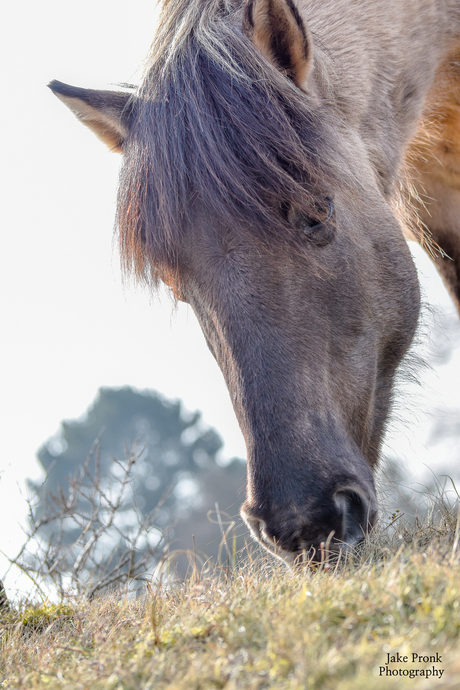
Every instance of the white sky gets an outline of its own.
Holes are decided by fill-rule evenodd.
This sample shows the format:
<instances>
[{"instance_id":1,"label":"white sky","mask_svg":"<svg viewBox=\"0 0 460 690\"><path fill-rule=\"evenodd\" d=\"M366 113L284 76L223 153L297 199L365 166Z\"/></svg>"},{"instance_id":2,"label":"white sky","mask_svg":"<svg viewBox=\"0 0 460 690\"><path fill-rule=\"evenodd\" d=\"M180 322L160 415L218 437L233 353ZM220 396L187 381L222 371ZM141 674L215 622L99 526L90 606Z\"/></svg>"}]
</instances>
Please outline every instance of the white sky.
<instances>
[{"instance_id":1,"label":"white sky","mask_svg":"<svg viewBox=\"0 0 460 690\"><path fill-rule=\"evenodd\" d=\"M168 298L150 303L148 295L132 287L123 288L112 236L119 157L110 153L45 87L54 78L79 86L97 88L118 82L136 82L155 30L155 4L151 1L81 0L77 3L60 0L18 0L3 7L0 31L0 59L3 67L0 190L2 217L0 263L2 336L0 342L2 369L1 407L2 457L0 464L0 550L14 556L20 537L17 522L25 513L25 503L18 490L25 487L25 478L39 476L35 453L39 446L57 431L62 419L79 417L93 400L99 386L131 386L154 389L170 398L181 398L189 410L201 409L206 423L216 428L225 440L224 456L245 455L245 448L221 374L207 348L192 311L183 305L173 315ZM459 351L449 365L425 375L423 389L404 401L410 423L407 430L393 432L391 448L407 457L408 467L439 464L439 458L459 459L460 449L454 445L425 449L431 417L422 411L457 405L460 362ZM456 312L429 260L416 251L428 299L445 312ZM10 574L6 587L13 588L16 575ZM0 555L0 578L6 569Z\"/></svg>"}]
</instances>

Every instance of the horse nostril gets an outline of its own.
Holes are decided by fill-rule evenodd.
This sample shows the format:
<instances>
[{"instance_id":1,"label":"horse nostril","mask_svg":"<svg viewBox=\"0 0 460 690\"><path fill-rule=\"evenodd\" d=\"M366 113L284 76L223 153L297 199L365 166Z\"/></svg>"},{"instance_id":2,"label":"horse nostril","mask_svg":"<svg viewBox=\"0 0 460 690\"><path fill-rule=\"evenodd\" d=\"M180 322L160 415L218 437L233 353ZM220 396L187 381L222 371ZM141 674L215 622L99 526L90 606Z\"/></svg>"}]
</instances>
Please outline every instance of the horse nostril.
<instances>
[{"instance_id":1,"label":"horse nostril","mask_svg":"<svg viewBox=\"0 0 460 690\"><path fill-rule=\"evenodd\" d=\"M371 504L361 491L353 488L347 488L336 492L334 499L337 506L342 513L342 525L343 523L342 538L343 542L350 544L356 544L364 538L373 524L375 519L376 511L372 508Z\"/></svg>"}]
</instances>

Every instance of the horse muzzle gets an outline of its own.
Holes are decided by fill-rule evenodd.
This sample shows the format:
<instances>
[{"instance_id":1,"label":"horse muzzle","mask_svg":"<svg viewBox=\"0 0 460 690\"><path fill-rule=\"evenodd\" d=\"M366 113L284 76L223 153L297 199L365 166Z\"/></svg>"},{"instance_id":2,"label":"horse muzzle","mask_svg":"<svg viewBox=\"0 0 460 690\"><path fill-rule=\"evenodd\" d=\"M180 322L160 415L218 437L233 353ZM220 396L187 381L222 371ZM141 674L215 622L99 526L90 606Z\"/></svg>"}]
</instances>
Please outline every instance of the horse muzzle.
<instances>
[{"instance_id":1,"label":"horse muzzle","mask_svg":"<svg viewBox=\"0 0 460 690\"><path fill-rule=\"evenodd\" d=\"M334 491L329 498L323 498L315 502L307 501L309 505L301 507L291 504L287 507L266 508L262 509L247 502L242 506L241 513L255 539L280 559L291 564L303 559L316 562L324 559L325 549L329 555L347 551L362 541L373 527L377 516L377 502L374 494L356 485L346 485Z\"/></svg>"}]
</instances>

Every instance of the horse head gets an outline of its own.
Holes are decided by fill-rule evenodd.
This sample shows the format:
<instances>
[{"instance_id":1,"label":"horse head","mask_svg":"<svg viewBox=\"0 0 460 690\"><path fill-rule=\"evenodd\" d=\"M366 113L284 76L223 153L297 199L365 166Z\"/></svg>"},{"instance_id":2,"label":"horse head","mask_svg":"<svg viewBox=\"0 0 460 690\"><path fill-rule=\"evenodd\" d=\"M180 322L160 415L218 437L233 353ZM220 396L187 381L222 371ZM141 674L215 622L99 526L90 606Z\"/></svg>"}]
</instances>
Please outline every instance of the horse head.
<instances>
[{"instance_id":1,"label":"horse head","mask_svg":"<svg viewBox=\"0 0 460 690\"><path fill-rule=\"evenodd\" d=\"M163 281L194 310L211 351L223 372L247 447L247 496L241 512L256 539L287 562L303 553L318 551L324 541L333 552L361 541L376 519L377 505L373 475L390 406L395 372L412 339L419 311L419 292L415 269L386 190L392 180L382 183L359 131L348 124L330 93L322 68L321 50L294 0L250 0L226 13L212 0L207 21L201 3L183 3L163 19L143 84L138 90L124 93L94 91L52 82L52 91L112 149L124 153L118 204L118 226L123 264L149 282Z\"/></svg>"}]
</instances>

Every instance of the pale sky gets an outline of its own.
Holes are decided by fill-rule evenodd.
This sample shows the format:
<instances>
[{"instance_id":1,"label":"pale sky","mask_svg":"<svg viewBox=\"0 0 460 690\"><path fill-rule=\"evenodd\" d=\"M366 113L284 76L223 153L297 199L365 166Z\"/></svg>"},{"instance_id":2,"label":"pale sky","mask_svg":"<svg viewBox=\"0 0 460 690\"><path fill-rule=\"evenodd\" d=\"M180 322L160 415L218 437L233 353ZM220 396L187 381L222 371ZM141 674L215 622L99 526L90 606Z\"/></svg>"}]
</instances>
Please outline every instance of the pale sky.
<instances>
[{"instance_id":1,"label":"pale sky","mask_svg":"<svg viewBox=\"0 0 460 690\"><path fill-rule=\"evenodd\" d=\"M18 490L24 491L26 477L39 477L35 453L39 446L58 430L61 420L80 416L92 402L99 386L130 386L154 389L170 398L181 398L189 410L201 409L205 422L218 430L225 440L224 457L245 456L245 448L221 374L207 348L192 311L182 304L174 314L168 298L151 300L141 288L122 287L117 253L112 236L119 157L110 153L45 87L54 78L75 85L101 89L117 82L136 83L154 33L156 4L150 1L81 0L77 3L60 0L18 0L3 7L0 34L1 63L3 67L2 102L2 157L0 193L2 213L1 290L2 430L2 460L0 464L0 550L14 556L21 538L17 523L25 514L25 503ZM440 458L459 459L460 451L457 444L425 448L434 408L458 406L457 393L460 377L460 358L458 349L452 361L423 376L423 387L416 394L412 388L402 406L409 424L394 423L389 446L406 457L411 476L426 464L434 467ZM427 300L447 314L456 312L429 260L417 249L417 263L424 276L423 285ZM13 588L16 576L11 573L6 587ZM0 557L0 579L6 562Z\"/></svg>"}]
</instances>

